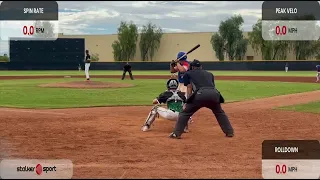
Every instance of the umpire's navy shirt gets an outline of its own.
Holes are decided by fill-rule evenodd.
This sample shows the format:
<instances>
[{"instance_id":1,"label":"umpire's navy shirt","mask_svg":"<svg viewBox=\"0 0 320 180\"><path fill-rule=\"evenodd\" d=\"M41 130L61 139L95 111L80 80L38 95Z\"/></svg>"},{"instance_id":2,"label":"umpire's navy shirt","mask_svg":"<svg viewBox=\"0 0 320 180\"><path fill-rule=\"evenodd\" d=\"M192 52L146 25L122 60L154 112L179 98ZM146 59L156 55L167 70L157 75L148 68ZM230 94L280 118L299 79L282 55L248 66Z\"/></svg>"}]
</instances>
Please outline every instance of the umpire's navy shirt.
<instances>
[{"instance_id":1,"label":"umpire's navy shirt","mask_svg":"<svg viewBox=\"0 0 320 180\"><path fill-rule=\"evenodd\" d=\"M130 71L131 70L131 66L128 64L127 63L124 67L125 72L126 71Z\"/></svg>"},{"instance_id":2,"label":"umpire's navy shirt","mask_svg":"<svg viewBox=\"0 0 320 180\"><path fill-rule=\"evenodd\" d=\"M184 85L186 86L190 84L192 85L193 91L203 87L211 87L215 88L214 75L211 73L205 70L199 69L194 69L196 70L191 70L186 72L184 75Z\"/></svg>"}]
</instances>

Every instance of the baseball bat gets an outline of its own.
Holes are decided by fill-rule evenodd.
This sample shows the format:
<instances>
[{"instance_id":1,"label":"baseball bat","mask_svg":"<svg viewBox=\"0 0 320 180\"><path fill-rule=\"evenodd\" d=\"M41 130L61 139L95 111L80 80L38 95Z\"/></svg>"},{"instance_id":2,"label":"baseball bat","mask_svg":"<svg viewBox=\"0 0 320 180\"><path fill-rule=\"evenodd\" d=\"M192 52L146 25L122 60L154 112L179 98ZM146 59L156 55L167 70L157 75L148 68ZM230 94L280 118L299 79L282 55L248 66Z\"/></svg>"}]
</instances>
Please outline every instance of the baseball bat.
<instances>
[{"instance_id":1,"label":"baseball bat","mask_svg":"<svg viewBox=\"0 0 320 180\"><path fill-rule=\"evenodd\" d=\"M174 61L177 62L181 59L189 54L201 46L199 45L201 44L197 44L196 46L189 50L189 51L179 58L178 58ZM172 73L171 76L172 78L175 77L175 73Z\"/></svg>"},{"instance_id":2,"label":"baseball bat","mask_svg":"<svg viewBox=\"0 0 320 180\"><path fill-rule=\"evenodd\" d=\"M197 45L191 49L189 51L179 58L178 57L175 61L177 62L181 59L189 54L195 50L200 47L200 44Z\"/></svg>"}]
</instances>

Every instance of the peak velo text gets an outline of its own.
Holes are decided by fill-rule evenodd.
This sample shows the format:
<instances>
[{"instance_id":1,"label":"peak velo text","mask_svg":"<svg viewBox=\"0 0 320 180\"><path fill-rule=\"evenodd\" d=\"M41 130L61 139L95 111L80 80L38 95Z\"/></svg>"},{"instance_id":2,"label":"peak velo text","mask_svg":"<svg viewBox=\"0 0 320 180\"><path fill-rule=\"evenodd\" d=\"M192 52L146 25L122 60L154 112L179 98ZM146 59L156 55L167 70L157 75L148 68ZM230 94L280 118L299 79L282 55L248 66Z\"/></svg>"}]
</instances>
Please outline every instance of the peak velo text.
<instances>
[{"instance_id":1,"label":"peak velo text","mask_svg":"<svg viewBox=\"0 0 320 180\"><path fill-rule=\"evenodd\" d=\"M279 14L297 14L298 13L298 9L296 8L276 8L276 13Z\"/></svg>"}]
</instances>

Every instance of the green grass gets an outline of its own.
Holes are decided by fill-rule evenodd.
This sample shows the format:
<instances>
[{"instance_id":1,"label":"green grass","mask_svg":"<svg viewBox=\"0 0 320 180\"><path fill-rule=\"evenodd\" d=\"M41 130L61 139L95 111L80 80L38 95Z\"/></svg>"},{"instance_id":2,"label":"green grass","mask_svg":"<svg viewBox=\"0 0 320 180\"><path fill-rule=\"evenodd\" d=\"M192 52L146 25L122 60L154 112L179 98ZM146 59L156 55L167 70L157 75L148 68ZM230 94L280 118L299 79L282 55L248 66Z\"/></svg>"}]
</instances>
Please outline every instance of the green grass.
<instances>
[{"instance_id":1,"label":"green grass","mask_svg":"<svg viewBox=\"0 0 320 180\"><path fill-rule=\"evenodd\" d=\"M32 108L52 108L83 107L98 106L141 105L150 105L153 98L159 95L165 88L166 80L155 79L151 80L142 79L133 81L129 80L122 81L118 79L100 79L100 81L119 82L123 82L136 85L134 86L136 87L112 89L87 89L49 88L41 88L37 86L46 83L74 81L81 81L84 79L40 79L36 80L26 80L0 81L0 106L5 107ZM261 82L227 81L217 81L217 88L221 91L227 102L247 100L266 97L295 93L317 90L319 89L318 84L304 83Z\"/></svg>"},{"instance_id":2,"label":"green grass","mask_svg":"<svg viewBox=\"0 0 320 180\"><path fill-rule=\"evenodd\" d=\"M278 109L292 111L305 112L316 113L320 113L320 101L314 101L316 102L311 102L311 103L295 105L291 106L288 106L277 108Z\"/></svg>"},{"instance_id":3,"label":"green grass","mask_svg":"<svg viewBox=\"0 0 320 180\"><path fill-rule=\"evenodd\" d=\"M210 71L215 74L213 75L224 76L292 76L311 77L315 76L315 72L313 71L290 71L286 73L287 72L281 71ZM44 75L63 75L61 76L70 75L84 75L84 71L78 72L80 71L75 70L73 71L0 71L0 76L20 76L27 75L31 76ZM169 70L167 71L138 71L133 70L133 74L136 75L170 75ZM101 70L93 71L93 70L89 72L92 75L122 75L122 71L105 70Z\"/></svg>"}]
</instances>

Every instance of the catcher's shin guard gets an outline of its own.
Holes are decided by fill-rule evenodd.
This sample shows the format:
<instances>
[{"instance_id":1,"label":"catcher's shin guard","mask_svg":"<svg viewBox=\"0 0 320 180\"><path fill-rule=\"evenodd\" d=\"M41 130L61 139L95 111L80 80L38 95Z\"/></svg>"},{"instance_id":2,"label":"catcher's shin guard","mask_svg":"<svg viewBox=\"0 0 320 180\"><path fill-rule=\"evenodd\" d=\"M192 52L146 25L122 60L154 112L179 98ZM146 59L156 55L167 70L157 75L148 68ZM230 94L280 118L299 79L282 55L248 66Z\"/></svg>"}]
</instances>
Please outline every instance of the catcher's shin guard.
<instances>
[{"instance_id":1,"label":"catcher's shin guard","mask_svg":"<svg viewBox=\"0 0 320 180\"><path fill-rule=\"evenodd\" d=\"M154 106L151 110L151 111L148 116L145 122L144 126L146 126L150 127L155 120L156 117L158 113L157 112L157 107L159 106Z\"/></svg>"}]
</instances>

